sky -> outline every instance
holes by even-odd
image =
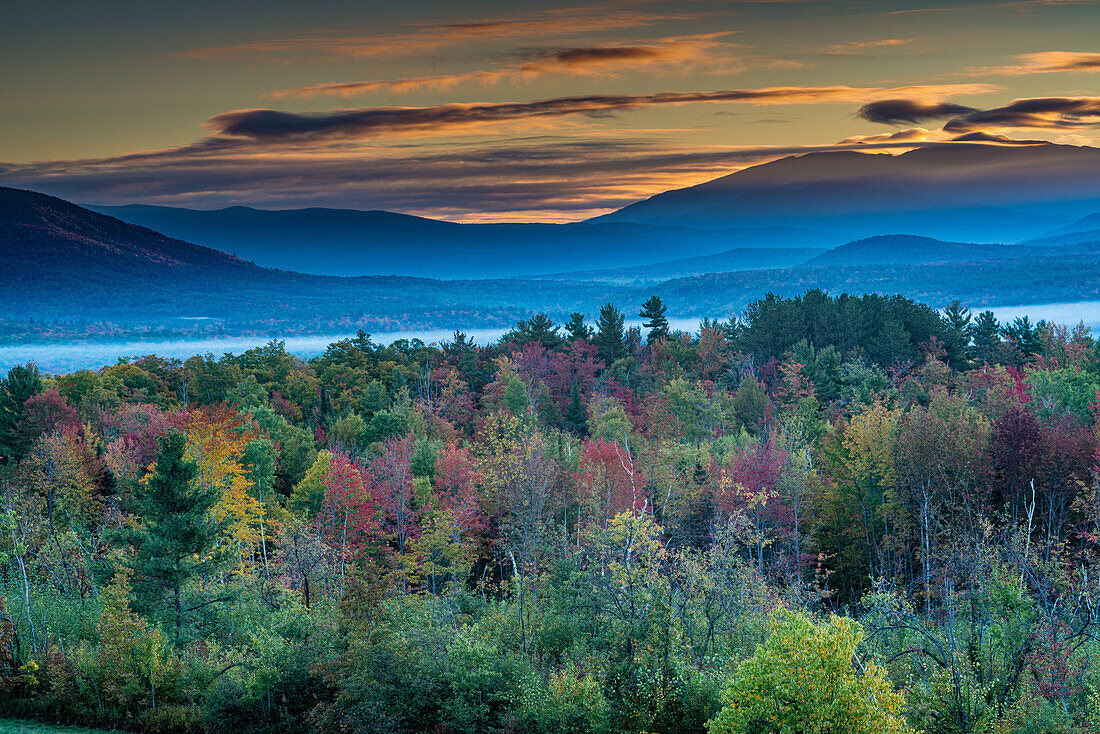
[[[573,221],[599,215],[668,189],[693,185],[784,155],[841,147],[887,153],[963,139],[1003,144],[1006,138],[1100,145],[1100,0],[1042,0],[894,2],[890,0],[620,0],[551,2],[461,0],[264,2],[39,0],[11,6],[0,29],[0,185],[33,189],[90,205],[151,204],[205,208],[246,205],[263,208],[334,207],[389,210],[458,221]]]

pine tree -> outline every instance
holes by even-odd
[[[9,370],[6,378],[0,382],[0,463],[15,463],[21,458],[17,425],[22,417],[24,402],[42,390],[43,382],[37,366],[29,362],[26,366],[17,365]]]
[[[651,343],[660,338],[669,338],[669,324],[665,315],[666,308],[659,296],[652,295],[643,305],[639,314],[644,320],[642,326],[649,331],[647,338],[647,343]]]
[[[972,333],[974,358],[980,363],[990,363],[995,360],[1001,344],[999,323],[992,311],[987,310],[979,314],[975,321]]]
[[[511,336],[521,347],[533,343],[538,343],[549,350],[557,349],[563,341],[558,328],[546,313],[539,313],[529,319],[519,321]]]
[[[1000,331],[1006,339],[1011,342],[1020,353],[1021,362],[1027,362],[1032,357],[1042,352],[1042,343],[1040,337],[1040,325],[1033,326],[1026,315],[1017,318],[1010,324],[1005,324]]]
[[[954,300],[945,308],[943,318],[946,327],[945,342],[944,346],[947,353],[947,360],[951,367],[958,370],[962,370],[968,367],[967,355],[973,331],[971,310],[963,306],[959,300]]]
[[[137,590],[144,607],[153,612],[166,613],[175,629],[175,641],[179,642],[185,615],[214,603],[230,600],[225,597],[200,600],[190,607],[185,606],[184,594],[190,582],[202,577],[209,577],[223,569],[230,559],[217,545],[221,528],[211,517],[211,512],[221,498],[221,488],[198,483],[198,465],[185,458],[187,439],[183,432],[173,431],[159,441],[159,451],[153,473],[136,487],[134,499],[142,525],[126,532],[123,538],[136,549],[130,564],[138,580]]]
[[[610,302],[603,305],[600,310],[600,314],[594,339],[594,343],[598,348],[600,357],[607,365],[611,365],[617,358],[623,356],[625,350],[624,315]]]
[[[587,412],[581,397],[578,381],[574,380],[572,384],[571,393],[571,401],[565,417],[568,425],[579,435],[584,435],[587,431]]]
[[[585,315],[579,312],[575,312],[570,315],[569,320],[565,323],[564,328],[568,334],[570,341],[581,339],[582,341],[591,342],[593,337],[593,330],[585,324]]]

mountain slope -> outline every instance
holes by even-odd
[[[230,271],[252,272],[260,269],[237,258],[218,251],[170,238],[152,230],[131,225],[110,217],[94,213],[58,198],[23,190],[0,187],[0,238],[6,246],[0,260],[6,267],[55,267],[66,270],[94,269],[106,265],[120,272],[134,269],[165,268],[181,271],[191,269],[224,269]]]
[[[581,269],[601,269],[657,263],[684,256],[718,253],[734,247],[768,247],[827,243],[829,247],[842,241],[821,232],[783,226],[722,231],[703,231],[688,227],[660,227],[628,223],[566,224],[460,224],[380,211],[363,211],[320,208],[272,211],[238,207],[210,211],[150,206],[89,207],[97,211],[183,239],[234,254],[264,266],[322,275],[403,275],[451,279],[513,277],[523,273],[542,275],[563,271],[563,266]]]
[[[953,241],[1015,241],[1037,235],[1096,210],[1100,204],[1100,149],[1059,145],[996,146],[957,144],[923,147],[895,156],[846,151],[803,154],[756,166],[696,186],[660,194],[591,221],[671,225],[690,223],[694,226],[719,228],[784,224],[828,231],[852,240],[894,231]]]
[[[1090,231],[1100,230],[1100,213],[1092,213],[1068,225],[1056,229],[1046,233],[1044,237],[1051,237],[1061,235],[1077,234]]]

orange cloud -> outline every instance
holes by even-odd
[[[360,58],[404,56],[485,41],[571,36],[594,32],[649,26],[661,22],[696,19],[699,15],[686,13],[648,13],[629,10],[621,10],[596,7],[545,11],[529,18],[512,20],[490,20],[455,23],[421,24],[406,32],[356,35],[318,32],[295,36],[266,39],[231,45],[191,49],[177,53],[172,57],[210,60],[233,58],[277,57],[306,54]]]
[[[905,143],[946,140],[947,136],[941,131],[932,131],[924,128],[916,127],[900,130],[895,132],[856,136],[850,136],[840,141],[838,145],[898,143]]]
[[[884,48],[904,46],[910,44],[913,39],[890,38],[870,41],[855,41],[831,45],[825,48],[823,54],[830,56],[869,56],[870,51]]]
[[[1013,57],[1019,62],[1013,65],[970,69],[969,73],[980,74],[1021,75],[1051,73],[1078,72],[1100,72],[1100,53],[1090,52],[1072,52],[1050,51],[1017,55]]]
[[[656,72],[661,74],[680,73],[702,69],[719,70],[730,73],[742,70],[746,62],[732,53],[736,46],[722,41],[730,32],[667,38],[647,44],[571,47],[527,52],[524,62],[493,70],[483,70],[399,79],[325,83],[274,91],[266,96],[274,99],[305,98],[328,95],[347,98],[360,94],[381,91],[393,93],[404,93],[429,89],[442,90],[469,83],[492,85],[506,81],[525,82],[547,75],[612,76],[626,72]]]

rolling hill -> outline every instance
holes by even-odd
[[[803,264],[812,258],[827,251],[815,248],[739,248],[713,255],[682,259],[650,265],[625,268],[560,273],[543,276],[548,279],[573,280],[619,284],[635,284],[659,282],[671,279],[714,273],[791,267]]]
[[[965,262],[1027,258],[1034,255],[1034,248],[1013,245],[946,242],[931,238],[912,235],[881,235],[851,242],[820,254],[807,262],[806,266],[897,264],[914,265],[947,262]]]

